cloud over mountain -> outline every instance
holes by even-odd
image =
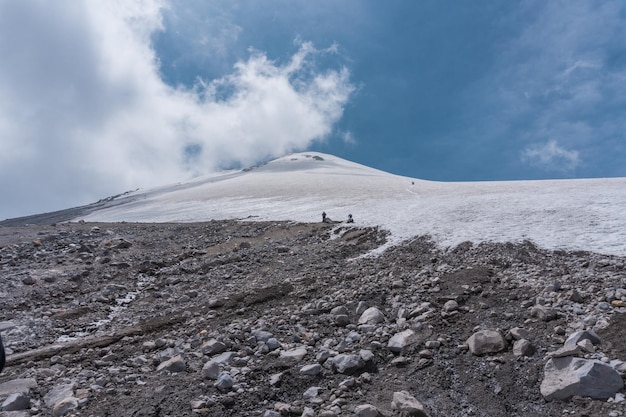
[[[282,62],[274,61],[263,52],[253,50],[247,59],[238,61],[231,74],[215,80],[201,80],[193,87],[172,87],[163,81],[151,38],[158,30],[164,30],[162,19],[163,3],[155,0],[138,2],[23,2],[0,5],[0,120],[0,190],[10,190],[10,196],[3,201],[0,217],[24,215],[23,207],[28,204],[32,213],[80,204],[127,189],[181,180],[193,174],[206,173],[226,165],[247,164],[294,149],[301,149],[331,133],[353,90],[348,71],[341,68],[321,72],[315,65],[316,56],[335,53],[333,48],[321,50],[306,42],[298,42],[293,55]]]

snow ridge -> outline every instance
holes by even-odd
[[[116,205],[97,210],[82,219],[89,221],[118,222],[189,222],[227,219],[321,221],[321,214],[324,210],[331,219],[344,221],[352,213],[356,225],[381,227],[391,233],[387,247],[419,235],[430,235],[441,246],[454,246],[465,241],[481,242],[488,241],[500,242],[529,240],[548,249],[586,250],[612,255],[626,255],[626,184],[626,178],[525,181],[443,183],[398,176],[319,152],[303,152],[282,157],[262,165],[241,171],[215,174],[195,179],[189,182],[131,193]]]

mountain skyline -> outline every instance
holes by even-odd
[[[605,254],[626,255],[626,212],[622,209],[626,201],[626,178],[481,182],[436,182],[395,175],[334,156],[317,152],[303,152],[282,157],[250,169],[209,175],[187,182],[126,193],[68,217],[71,221],[105,222],[198,222],[229,219],[270,221],[321,222],[324,211],[331,220],[344,225],[351,214],[357,227],[378,227],[389,233],[388,242],[375,251],[380,252],[391,246],[428,234],[439,246],[452,248],[464,242],[518,242],[529,240],[543,248],[592,251]]]

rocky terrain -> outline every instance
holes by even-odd
[[[626,259],[585,252],[547,251],[527,242],[516,244],[465,243],[453,248],[439,248],[423,235],[374,257],[367,254],[386,240],[385,231],[343,224],[303,224],[284,222],[217,221],[191,224],[107,224],[67,223],[0,227],[0,328],[8,353],[7,365],[0,377],[0,400],[3,416],[363,416],[626,416],[623,382],[626,367]]]

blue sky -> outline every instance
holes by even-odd
[[[459,181],[602,177],[626,177],[626,3],[619,1],[390,1],[361,0],[173,1],[150,0],[97,2],[62,0],[55,2],[0,2],[0,192],[9,198],[0,205],[0,218],[36,213],[83,204],[131,189],[174,182],[227,167],[243,166],[292,151],[319,150],[396,174],[431,180]]]

